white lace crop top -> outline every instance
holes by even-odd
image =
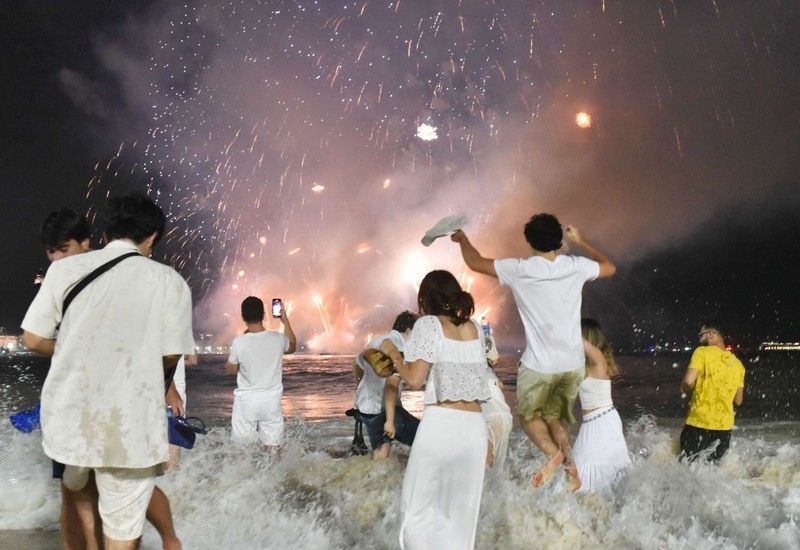
[[[477,339],[464,341],[446,338],[443,333],[441,324],[437,316],[425,316],[418,319],[405,345],[405,361],[410,362],[421,359],[431,365],[428,376],[424,402],[427,405],[443,401],[486,401],[489,397],[488,374],[484,343],[480,326],[473,319],[478,335]]]
[[[594,409],[613,405],[611,394],[611,380],[607,380],[590,377],[586,377],[579,386],[578,390],[582,409]]]

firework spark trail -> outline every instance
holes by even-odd
[[[615,142],[602,146],[597,157],[581,144],[591,135],[574,125],[575,112],[591,112],[591,131],[619,132],[632,142],[652,131],[661,141],[643,159],[656,158],[670,147],[677,162],[692,155],[696,144],[691,125],[671,118],[681,95],[671,76],[660,69],[661,51],[682,45],[688,11],[646,2],[648,28],[624,34],[629,13],[611,4],[490,2],[318,2],[232,0],[226,3],[192,2],[150,22],[149,93],[134,95],[150,123],[98,168],[87,192],[97,200],[105,194],[116,171],[139,172],[171,212],[173,257],[191,266],[190,282],[220,308],[235,312],[237,300],[250,293],[273,293],[297,300],[296,312],[333,339],[350,329],[348,319],[364,319],[376,303],[414,303],[405,273],[418,277],[432,267],[462,268],[456,247],[441,246],[433,255],[414,257],[412,267],[402,264],[429,224],[445,214],[468,213],[476,230],[487,224],[519,241],[518,224],[542,202],[580,214],[584,211],[563,198],[581,168],[589,175],[597,172],[590,164],[614,153]],[[741,62],[754,74],[772,56],[768,37],[750,35],[739,40]],[[720,85],[703,112],[719,131],[729,131],[736,112]],[[708,78],[720,79],[727,71],[698,33],[693,36],[697,71],[714,69]],[[347,314],[324,318],[316,301],[299,296],[318,295],[321,303],[343,300]],[[615,78],[623,81],[620,106],[600,100]],[[622,48],[620,43],[642,34],[646,48]],[[722,16],[715,1],[706,8],[715,26]],[[423,123],[437,139],[416,138]],[[486,292],[486,282],[475,281],[475,293]],[[303,282],[311,271],[316,290]],[[630,118],[624,109],[635,109],[639,119]],[[674,43],[664,37],[676,27]]]

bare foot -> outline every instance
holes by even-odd
[[[549,480],[564,460],[563,452],[559,451],[552,456],[549,460],[533,477],[531,481],[532,486],[537,488],[541,486]]]
[[[581,487],[582,483],[578,475],[577,468],[574,462],[570,461],[566,466],[566,474],[567,480],[569,487],[569,491],[574,493],[576,491]]]

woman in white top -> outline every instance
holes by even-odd
[[[480,403],[489,397],[486,356],[480,326],[469,318],[475,309],[472,296],[462,290],[454,276],[446,271],[436,270],[427,274],[421,283],[418,295],[418,303],[422,317],[417,321],[405,345],[405,359],[388,339],[380,349],[392,359],[404,382],[413,389],[426,385],[424,414],[412,447],[402,487],[400,545],[404,549],[464,550],[473,548],[481,499],[487,449],[487,430]]]
[[[602,332],[599,323],[592,319],[582,319],[581,324],[586,356],[586,377],[580,385],[579,390],[583,416],[581,427],[573,448],[573,456],[582,484],[578,492],[597,492],[609,494],[613,483],[631,463],[623,433],[621,419],[613,404],[611,396],[611,378],[619,372],[610,346]]]

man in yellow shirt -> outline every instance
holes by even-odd
[[[720,322],[710,321],[703,324],[699,334],[701,346],[694,351],[690,364],[681,384],[682,393],[692,392],[690,407],[686,422],[680,437],[681,456],[693,461],[705,450],[710,450],[705,460],[717,463],[728,449],[734,420],[734,406],[742,405],[743,399],[745,369],[739,359],[726,348]]]

